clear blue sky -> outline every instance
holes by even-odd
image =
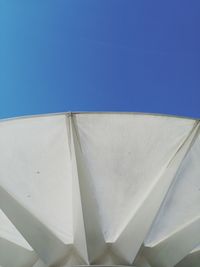
[[[0,0],[0,118],[31,114],[66,111],[131,111],[165,113],[187,116],[200,117],[200,0],[190,0],[146,1],[136,0],[31,0]]]

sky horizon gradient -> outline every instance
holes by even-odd
[[[6,118],[47,113],[55,113],[69,111],[100,111],[137,112],[169,114],[194,118],[200,118],[200,36],[199,32],[200,24],[200,2],[196,0],[188,1],[164,1],[96,0],[68,0],[42,0],[28,1],[0,0],[0,118]]]

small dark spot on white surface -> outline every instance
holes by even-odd
[[[28,194],[27,197],[30,198],[32,196]]]
[[[40,173],[39,169],[37,172],[36,170],[36,174],[40,174]]]

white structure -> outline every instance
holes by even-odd
[[[0,267],[7,267],[57,267],[87,265],[132,265],[138,267],[200,267],[200,125],[199,121],[191,119],[145,114],[119,113],[67,113],[65,114],[48,115],[9,120],[1,120],[0,126]]]

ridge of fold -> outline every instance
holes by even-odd
[[[121,255],[131,264],[136,256],[142,243],[150,228],[164,199],[167,194],[170,187],[171,186],[176,173],[182,161],[186,155],[190,148],[193,142],[199,127],[199,123],[195,122],[193,127],[185,139],[174,154],[171,159],[162,171],[156,182],[148,193],[146,197],[142,203],[141,203],[140,207],[134,215],[130,220],[124,230],[113,245],[113,249],[118,251],[117,252]],[[141,220],[143,222],[143,226],[141,230],[140,228]],[[147,207],[151,206],[150,211]],[[148,213],[148,218],[146,217]]]
[[[83,236],[86,241],[84,239],[84,250],[85,260],[89,262],[89,263],[93,263],[103,253],[106,248],[105,242],[104,240],[102,231],[100,226],[97,208],[93,190],[91,183],[90,175],[84,162],[80,145],[80,141],[79,141],[74,123],[73,116],[69,117],[70,122],[71,148],[72,156],[73,172],[73,176],[75,187],[78,191],[78,196],[80,193],[80,198],[78,201],[79,209],[82,213],[82,221],[84,225],[82,228],[85,232]],[[86,248],[87,246],[87,255],[86,252]]]

